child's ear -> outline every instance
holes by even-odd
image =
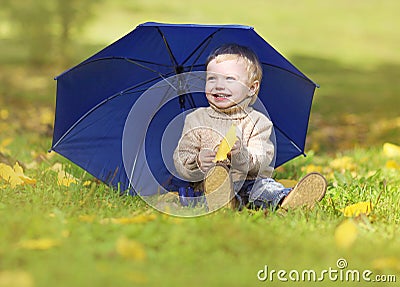
[[[251,96],[255,95],[258,91],[260,87],[260,81],[256,80],[250,85],[249,90],[249,96]]]

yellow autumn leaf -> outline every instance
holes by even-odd
[[[72,175],[62,170],[60,171],[59,171],[57,175],[57,179],[58,185],[63,185],[68,187],[72,184],[76,184],[77,183],[77,179]]]
[[[101,221],[101,223],[106,223],[119,224],[123,225],[127,224],[144,223],[155,220],[156,219],[156,215],[152,214],[146,215],[147,214],[143,214],[132,217],[110,218],[106,218]]]
[[[286,188],[290,188],[294,187],[297,183],[298,182],[294,180],[284,179],[280,179],[276,181],[280,183]]]
[[[91,181],[87,180],[85,181],[84,181],[82,185],[85,186],[89,186],[93,183]]]
[[[355,170],[356,166],[352,158],[347,156],[342,156],[344,157],[337,158],[331,161],[330,163],[330,167],[336,170],[345,170],[350,171]]]
[[[76,184],[77,183],[77,179],[71,175],[63,171],[59,171],[61,172],[58,172],[58,176],[57,179],[58,185],[62,185],[68,187],[72,184]]]
[[[57,172],[57,179],[58,185],[62,185],[68,187],[72,184],[76,184],[78,181],[74,176],[63,170],[62,164],[60,163],[55,163],[50,169],[50,170]]]
[[[19,247],[23,249],[34,250],[46,250],[54,247],[59,245],[59,241],[53,239],[47,238],[38,238],[40,239],[36,239],[24,240],[19,243]]]
[[[96,218],[96,216],[94,215],[81,215],[78,217],[79,221],[89,223],[93,223]]]
[[[14,171],[17,176],[24,182],[22,183],[29,184],[35,184],[36,182],[36,180],[24,175],[24,173],[23,169],[19,164],[17,161],[14,166]]]
[[[386,168],[391,169],[400,169],[400,163],[399,165],[396,161],[392,160],[388,160],[385,165]]]
[[[6,109],[2,108],[1,110],[0,108],[0,119],[4,120],[8,119],[9,115],[9,111]]]
[[[12,188],[17,187],[15,186],[23,184],[23,182],[15,172],[12,167],[2,163],[0,163],[0,177],[10,184]]]
[[[352,220],[348,219],[346,219],[337,226],[335,230],[334,237],[336,245],[340,248],[347,249],[351,247],[353,245],[357,238],[358,234],[358,230],[356,225]]]
[[[316,165],[312,164],[305,166],[301,168],[302,171],[308,174],[309,173],[313,172],[317,172],[322,173],[323,171],[323,167],[321,166]]]
[[[390,158],[396,157],[400,157],[400,146],[394,144],[388,143],[384,143],[383,147],[383,151],[384,155]]]
[[[7,148],[8,144],[9,146],[10,144],[13,140],[13,138],[9,138],[11,137],[3,139],[0,143],[0,153],[4,154],[5,155],[9,155],[10,153],[10,152]]]
[[[380,258],[373,260],[372,265],[374,269],[383,270],[387,270],[387,269],[400,271],[400,259],[399,259],[395,257],[384,257]]]
[[[40,112],[40,123],[44,125],[52,125],[54,120],[54,114],[52,110],[48,108],[42,108]]]
[[[19,270],[3,270],[5,271],[0,271],[0,287],[33,287],[34,285],[34,281],[33,276],[29,273],[25,271]]]
[[[116,245],[116,250],[119,255],[125,258],[139,261],[143,261],[146,257],[146,253],[144,247],[140,242],[133,240],[129,239],[124,236],[122,236],[117,240]]]
[[[346,217],[353,217],[358,216],[361,214],[369,215],[372,210],[373,206],[371,202],[361,202],[347,206],[343,209],[341,209],[341,210]]]
[[[221,142],[217,151],[216,158],[215,156],[214,162],[221,161],[225,161],[223,160],[227,159],[227,155],[230,151],[235,143],[237,139],[236,136],[236,125],[232,124],[225,136]]]

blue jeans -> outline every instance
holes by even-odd
[[[238,181],[234,182],[233,187],[235,195],[238,200],[240,204],[239,210],[244,206],[249,205],[254,208],[260,208],[264,209],[269,208],[275,209],[283,199],[285,197],[286,197],[291,190],[291,188],[286,188],[281,184],[275,181],[271,178],[259,178],[255,180],[250,180]]]

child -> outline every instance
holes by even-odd
[[[202,183],[207,172],[215,165],[214,160],[218,146],[228,130],[233,124],[237,126],[237,140],[228,155],[233,183],[233,189],[237,199],[242,205],[250,204],[256,207],[265,208],[293,208],[305,205],[311,207],[324,196],[326,188],[326,180],[320,175],[316,173],[309,174],[298,183],[294,189],[288,189],[271,178],[273,169],[270,165],[274,158],[274,145],[270,139],[273,125],[271,121],[263,114],[255,110],[250,106],[256,101],[262,78],[262,67],[255,53],[246,47],[235,44],[226,44],[215,50],[208,58],[206,64],[206,80],[205,93],[210,106],[198,108],[186,117],[182,135],[174,154],[174,163],[178,173],[185,179],[192,182]]]

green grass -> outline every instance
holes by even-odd
[[[5,227],[0,230],[0,270],[11,272],[11,277],[18,282],[21,270],[39,286],[184,286],[190,284],[194,286],[265,286],[266,282],[259,282],[255,274],[267,264],[270,269],[301,270],[313,269],[317,272],[330,268],[336,268],[336,261],[343,257],[349,262],[349,269],[372,270],[374,274],[399,275],[398,267],[390,266],[376,267],[376,260],[395,257],[399,260],[400,253],[398,232],[400,221],[399,170],[384,167],[388,159],[380,149],[357,149],[329,157],[311,154],[305,158],[299,158],[276,171],[276,177],[298,179],[307,172],[307,168],[322,167],[324,174],[328,177],[329,185],[325,199],[313,211],[301,210],[292,211],[285,215],[275,212],[221,210],[211,215],[188,219],[171,217],[160,213],[148,206],[138,197],[118,196],[116,192],[102,184],[94,182],[87,186],[82,184],[92,178],[79,168],[56,156],[41,162],[29,155],[21,156],[27,165],[32,162],[37,162],[37,167],[25,169],[25,174],[37,180],[36,185],[19,186],[13,189],[4,183],[0,196],[0,224]],[[345,218],[340,209],[361,201],[372,201],[375,207],[369,216],[356,219],[358,232],[356,241],[348,248],[339,248],[334,236],[336,228]],[[67,187],[57,185],[57,174],[49,168],[56,162],[63,162],[63,169],[77,177],[78,182]],[[132,240],[137,248],[145,253],[145,258],[127,258],[116,249],[121,238]],[[51,239],[55,246],[48,246],[41,250],[24,247],[24,242],[40,239]],[[26,144],[20,140],[10,149],[18,149]],[[335,282],[326,279],[323,286],[337,286]],[[124,225],[109,219],[126,220]],[[36,140],[36,146],[44,144],[43,140]],[[364,286],[351,282],[345,286]],[[376,283],[368,283],[372,286],[387,286]],[[350,157],[350,162],[342,159]],[[0,271],[0,284],[3,275]]]
[[[138,197],[118,196],[116,191],[95,181],[91,176],[59,156],[47,157],[46,152],[51,144],[51,118],[55,99],[55,82],[52,78],[70,66],[58,62],[39,68],[27,65],[27,48],[8,33],[13,28],[0,20],[0,143],[0,162],[12,165],[18,160],[28,176],[37,180],[36,184],[12,187],[0,179],[0,286],[278,286],[282,285],[363,286],[367,283],[325,281],[316,283],[258,282],[256,273],[266,265],[271,269],[319,271],[336,267],[338,258],[346,258],[350,269],[364,270],[370,269],[376,274],[395,274],[400,281],[400,214],[399,169],[385,167],[390,159],[400,164],[400,158],[389,158],[382,152],[382,144],[387,141],[399,144],[400,129],[398,85],[400,58],[397,47],[400,40],[397,30],[400,21],[396,13],[400,7],[400,1],[316,1],[238,1],[125,1],[100,1],[96,9],[96,16],[80,34],[73,34],[74,64],[132,30],[137,24],[148,21],[183,23],[247,24],[252,26],[297,66],[321,86],[316,94],[311,115],[306,158],[300,157],[278,169],[274,175],[278,178],[299,179],[310,170],[319,169],[328,179],[329,185],[326,197],[313,211],[297,210],[284,215],[274,212],[222,210],[207,216],[186,219],[167,216],[149,207]],[[354,218],[357,238],[349,248],[341,248],[335,238],[338,226],[346,219],[340,209],[361,201],[371,201],[375,207],[370,215]],[[50,168],[56,163],[62,163],[64,169],[79,180],[68,187],[57,184],[57,173]],[[368,286],[393,286],[397,284],[374,282]],[[10,144],[2,148],[1,143],[8,138],[13,139]],[[44,243],[43,251],[29,244]],[[124,243],[127,249],[119,250]],[[118,224],[119,220],[129,224]]]

